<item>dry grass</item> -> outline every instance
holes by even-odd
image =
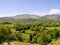
[[[20,42],[16,41],[12,42],[16,45],[38,45],[40,44],[36,44],[32,43],[34,44],[28,43]]]

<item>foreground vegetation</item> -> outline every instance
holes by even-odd
[[[56,39],[58,40],[54,40],[50,43],[47,45],[60,45],[60,39]]]
[[[56,40],[60,38],[60,23],[31,23],[31,24],[12,24],[12,23],[2,23],[2,24],[0,24],[0,44],[4,43],[4,42],[14,42],[16,45],[18,45],[18,43],[23,42],[23,43],[28,44],[28,45],[31,44],[32,45],[32,44],[37,44],[37,45],[40,44],[40,45],[46,45],[52,42],[53,40]],[[30,43],[30,34],[35,34],[35,36],[34,35]],[[14,41],[16,41],[15,43]],[[32,44],[31,44],[32,43]]]

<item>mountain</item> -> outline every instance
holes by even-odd
[[[45,15],[47,16],[43,16],[43,18],[55,19],[60,19],[60,15]]]
[[[60,15],[47,15],[40,17],[37,21],[42,23],[46,23],[44,22],[49,23],[56,23],[60,22]]]
[[[40,16],[29,14],[24,14],[20,15],[14,16],[14,19],[18,19],[25,18],[32,18],[36,19],[40,18]]]
[[[17,19],[28,18],[32,18],[36,19],[40,18],[40,16],[29,14],[20,14],[22,15],[18,15],[10,17],[1,17],[0,19]]]
[[[60,15],[46,15],[41,17],[36,15],[28,14],[20,14],[22,15],[18,15],[11,17],[1,17],[0,19],[0,23],[4,22],[8,22],[17,23],[30,23],[41,22],[41,23],[44,22],[44,23],[47,22],[56,22],[60,21]]]
[[[31,22],[35,22],[39,17],[40,19],[40,16],[29,14],[20,14],[22,15],[18,15],[11,17],[2,17],[0,18],[0,22],[7,22],[20,23],[24,23]]]
[[[42,16],[40,19],[42,18],[48,20],[60,21],[60,15],[45,15],[47,16]]]

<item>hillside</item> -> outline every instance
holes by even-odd
[[[54,40],[50,43],[47,45],[60,45],[60,39],[58,39],[56,40],[54,42]]]
[[[40,18],[40,16],[29,14],[20,14],[22,15],[17,15],[12,18],[17,19],[27,18],[31,18],[36,19]]]
[[[34,44],[22,42],[16,41],[14,41],[9,44],[11,45],[11,43],[15,45],[40,45],[38,44],[32,43]],[[5,44],[4,42],[3,44]]]
[[[40,19],[40,16],[28,14],[21,14],[23,15],[18,15],[11,17],[1,17],[0,19],[0,23],[5,22],[18,23],[22,23],[35,22],[39,17]]]
[[[41,17],[36,15],[26,14],[21,14],[23,15],[18,15],[11,17],[1,17],[0,19],[0,23],[5,22],[18,23],[30,23],[41,22],[41,23],[44,22],[60,22],[60,15],[46,15]]]
[[[45,15],[47,16],[43,16],[42,18],[46,18],[53,19],[60,19],[60,15]]]

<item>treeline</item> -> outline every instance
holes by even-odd
[[[15,41],[13,40],[18,41],[16,40],[21,41],[23,41],[22,36],[20,33],[12,33],[11,28],[10,30],[9,26],[5,25],[0,25],[0,44],[4,42]]]

